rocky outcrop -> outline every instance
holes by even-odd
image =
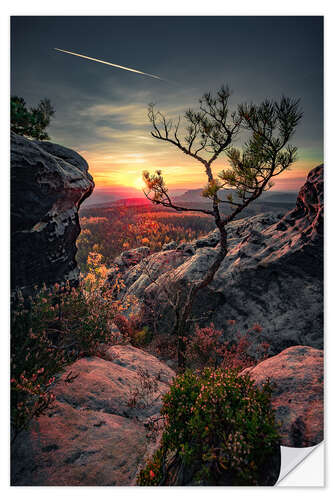
[[[273,384],[272,405],[275,411],[276,420],[281,426],[280,431],[282,438],[281,445],[295,447],[308,447],[316,445],[323,440],[323,420],[324,416],[323,401],[323,351],[306,346],[295,346],[284,350],[279,354],[260,363],[253,368],[246,368],[241,374],[248,373],[258,386],[268,379]]]
[[[157,441],[147,438],[147,422],[149,417],[158,416],[162,404],[161,397],[168,389],[175,372],[148,353],[130,346],[113,346],[107,352],[104,359],[94,357],[81,359],[70,366],[57,383],[53,391],[56,397],[53,409],[33,423],[30,430],[18,436],[12,451],[12,485],[48,485],[52,486],[69,485],[85,486],[98,485],[129,485],[135,483],[138,468],[157,445]],[[71,383],[65,382],[68,375],[77,378]]]
[[[115,265],[120,272],[122,272],[137,264],[142,261],[143,258],[147,257],[150,253],[150,248],[145,246],[140,247],[122,252],[114,261]]]
[[[78,153],[59,145],[48,142],[33,141],[12,133],[11,138],[11,289],[19,288],[24,292],[30,292],[34,285],[45,283],[49,285],[67,280],[74,281],[78,278],[78,268],[75,260],[76,248],[75,243],[80,230],[78,215],[79,206],[91,193],[94,187],[93,179],[88,172],[88,164]]]
[[[199,292],[194,305],[195,316],[203,326],[214,322],[216,327],[224,330],[225,336],[230,338],[233,334],[229,326],[230,320],[235,320],[238,331],[245,332],[255,324],[260,324],[263,330],[257,342],[268,341],[274,354],[292,345],[304,344],[321,349],[323,341],[323,165],[312,170],[298,196],[296,207],[285,215],[261,214],[235,221],[228,225],[229,251],[210,285]],[[170,327],[168,319],[171,314],[169,304],[171,291],[179,289],[186,291],[193,281],[201,279],[217,255],[219,240],[217,231],[213,231],[204,238],[153,254],[121,275],[126,286],[123,293],[136,296],[144,308],[146,303],[155,300],[160,314],[159,327],[161,332],[167,332]],[[166,301],[166,287],[169,295]]]

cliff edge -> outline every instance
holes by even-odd
[[[76,249],[75,243],[80,231],[78,212],[81,203],[92,193],[94,186],[93,178],[88,171],[88,164],[78,153],[62,146],[50,142],[32,141],[12,132],[11,137],[11,290],[21,289],[23,293],[29,293],[35,285],[39,286],[44,283],[48,285],[65,281],[76,282],[79,272],[75,259]]]

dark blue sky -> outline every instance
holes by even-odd
[[[212,17],[12,17],[11,30],[11,93],[24,97],[29,105],[36,104],[42,97],[49,97],[57,111],[49,131],[53,140],[80,151],[88,159],[99,186],[109,183],[123,184],[126,168],[130,176],[151,165],[174,168],[169,180],[176,186],[182,183],[180,168],[188,168],[180,154],[155,144],[149,137],[149,125],[146,118],[146,105],[153,100],[168,113],[177,114],[196,104],[198,98],[207,90],[215,91],[222,83],[228,83],[233,90],[232,104],[242,101],[259,101],[267,97],[278,98],[283,94],[301,98],[304,117],[293,141],[300,149],[300,158],[295,170],[300,172],[322,162],[323,122],[323,17]],[[64,49],[154,74],[173,82],[164,82],[54,51],[54,46]]]

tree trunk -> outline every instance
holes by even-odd
[[[194,284],[185,298],[184,304],[179,306],[176,312],[176,322],[173,334],[174,334],[177,339],[177,348],[178,368],[180,372],[184,372],[186,365],[186,338],[188,335],[188,328],[187,323],[192,311],[193,303],[196,296],[199,291],[209,285],[212,281],[216,273],[227,254],[227,233],[224,225],[217,225],[220,232],[220,247],[218,255],[202,280]]]

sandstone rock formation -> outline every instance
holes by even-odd
[[[67,280],[74,281],[78,278],[78,269],[75,259],[76,249],[75,242],[80,230],[78,215],[78,209],[83,200],[90,195],[94,187],[94,183],[85,160],[77,153],[62,146],[48,142],[33,141],[12,133],[11,138],[11,289],[19,288],[28,294],[34,285],[40,285],[44,282],[48,285]]]
[[[276,413],[276,420],[281,423],[282,446],[307,447],[316,445],[323,440],[323,420],[324,416],[323,399],[323,351],[306,346],[295,346],[284,350],[279,354],[260,363],[253,368],[246,368],[241,374],[248,373],[255,382],[259,385],[269,379],[275,385],[272,397],[272,405]]]
[[[33,423],[30,430],[19,435],[12,449],[12,485],[80,485],[84,486],[99,485],[129,485],[135,482],[138,467],[144,462],[145,454],[150,455],[157,444],[147,438],[147,429],[145,425],[150,416],[158,415],[161,407],[161,395],[167,391],[174,374],[172,370],[149,354],[130,346],[113,346],[108,350],[104,359],[94,357],[81,359],[69,367],[56,384],[54,391],[56,399],[53,409]],[[65,382],[66,376],[79,376],[70,384]],[[144,378],[148,384],[152,382],[155,387],[149,391],[143,382]],[[137,394],[135,404],[129,404],[133,399],[133,394]]]
[[[116,275],[120,272],[124,272],[135,265],[142,261],[146,257],[150,254],[150,248],[146,246],[142,246],[144,247],[140,247],[122,252],[114,261],[114,274]]]
[[[245,332],[258,322],[264,330],[257,341],[268,341],[271,346],[271,353],[277,353],[288,346],[301,344],[321,348],[323,343],[323,166],[318,166],[309,173],[306,183],[300,191],[295,209],[284,215],[262,214],[238,220],[228,225],[229,251],[211,284],[199,292],[194,305],[195,317],[201,319],[202,326],[213,322],[217,328],[223,329],[227,338],[233,335],[228,326],[229,320],[236,320],[237,331]],[[205,274],[217,251],[218,235],[215,230],[205,237],[173,249],[166,247],[164,251],[149,256],[123,273],[122,278],[126,286],[123,293],[134,295],[141,301],[142,307],[155,300],[160,314],[159,327],[162,333],[170,330],[170,309],[165,290],[171,291],[182,288],[186,292],[186,288]]]

